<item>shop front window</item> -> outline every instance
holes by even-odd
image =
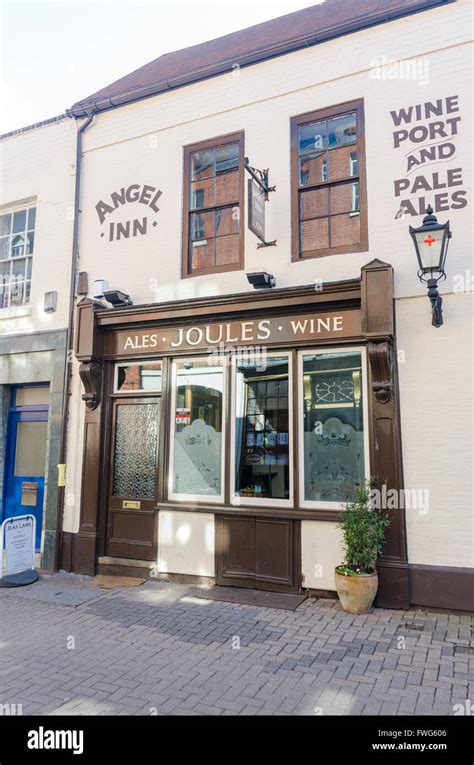
[[[290,360],[287,354],[259,356],[242,361],[234,358],[234,443],[235,475],[234,504],[258,504],[266,502],[275,506],[289,504],[292,498],[291,483],[291,428],[289,403],[291,399]]]
[[[304,352],[300,354],[300,424],[302,428],[300,435],[300,488],[302,505],[337,508],[352,500],[357,486],[367,477],[368,464],[365,389],[365,359],[361,350],[347,350],[331,352]]]
[[[212,363],[208,363],[209,359],[191,359],[172,362],[172,386],[170,484],[170,498],[177,500],[198,499],[217,502],[223,500],[224,396],[224,366]]]

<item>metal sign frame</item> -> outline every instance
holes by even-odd
[[[277,240],[266,241],[265,236],[265,223],[264,206],[263,209],[263,231],[256,227],[253,213],[254,187],[262,194],[265,202],[267,202],[269,193],[276,190],[276,186],[269,186],[269,169],[260,170],[251,166],[248,157],[244,158],[244,167],[251,177],[248,182],[248,227],[257,237],[260,241],[257,245],[257,249],[276,245]]]
[[[36,520],[35,516],[31,514],[27,514],[19,516],[11,516],[3,521],[0,528],[0,587],[10,587],[27,585],[37,581],[39,577],[34,567],[35,558]],[[31,569],[26,569],[23,571],[12,574],[3,575],[4,546],[5,538],[5,529],[7,524],[16,522],[30,518],[33,522],[32,527],[33,534],[32,535],[33,542],[32,543],[33,557]]]

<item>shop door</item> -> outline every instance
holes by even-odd
[[[216,554],[217,584],[228,586],[245,587],[270,591],[291,592],[298,592],[300,587],[300,522],[285,519],[263,518],[233,515],[234,516],[216,516]]]
[[[36,530],[35,547],[38,552],[41,548],[41,540],[43,516],[44,490],[48,421],[48,406],[49,388],[39,387],[13,389],[12,402],[8,416],[4,490],[3,497],[2,521],[7,518],[30,514],[34,515],[36,522]]]
[[[157,534],[156,489],[161,397],[115,399],[113,403],[111,451],[106,543],[106,555],[142,560],[156,560]]]

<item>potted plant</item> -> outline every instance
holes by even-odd
[[[385,537],[385,531],[390,521],[387,517],[371,506],[371,495],[372,481],[367,481],[357,486],[355,498],[343,512],[343,518],[338,527],[342,530],[346,562],[335,568],[335,586],[343,608],[347,612],[357,614],[367,613],[372,605],[378,588],[378,578],[375,566],[376,560],[381,551]]]

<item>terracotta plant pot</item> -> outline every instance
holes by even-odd
[[[336,567],[335,572],[335,583],[337,592],[343,608],[347,613],[358,614],[368,613],[372,605],[376,595],[378,587],[378,577],[377,572],[370,574],[356,574],[352,575],[339,572]]]

